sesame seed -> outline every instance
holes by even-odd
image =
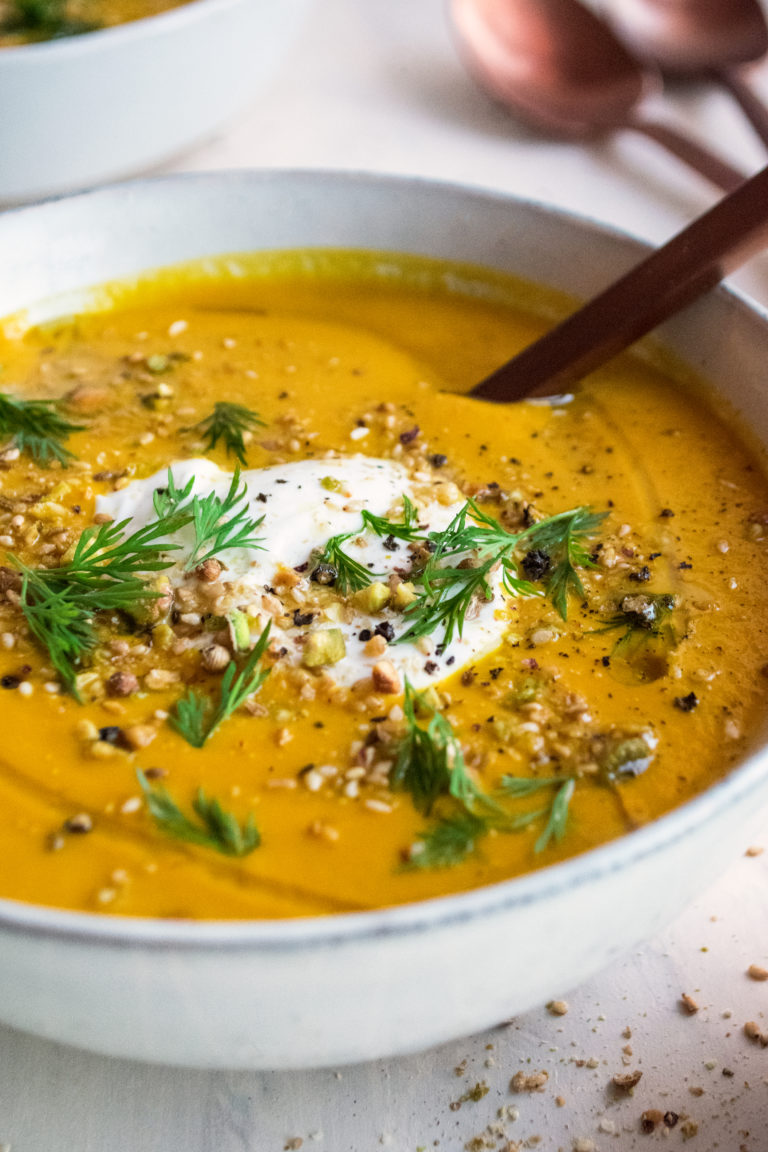
[[[364,806],[370,810],[381,813],[392,813],[392,806],[383,801],[373,798],[369,798],[363,801]]]

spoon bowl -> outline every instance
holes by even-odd
[[[714,68],[746,64],[760,58],[768,52],[768,26],[759,0],[613,0],[604,13],[637,55],[653,62],[667,73],[685,76],[696,75]]]
[[[589,10],[568,0],[518,0],[501,3],[496,0],[453,0],[453,19],[468,66],[482,87],[503,104],[514,108],[519,116],[536,129],[570,137],[591,137],[621,126],[643,98],[661,87],[652,72],[641,69],[604,23],[596,19]]]
[[[537,130],[565,139],[595,138],[620,129],[631,129],[655,140],[720,188],[729,192],[740,185],[744,176],[704,147],[666,125],[638,117],[638,104],[661,86],[657,75],[640,66],[606,24],[577,0],[452,0],[451,14],[459,48],[478,84],[494,99],[513,111],[519,118]]]
[[[673,76],[690,77],[699,76],[718,83],[734,97],[762,141],[768,146],[768,110],[740,74],[740,66],[760,59],[768,53],[768,22],[759,0],[614,0],[605,14],[619,35],[638,56]]]

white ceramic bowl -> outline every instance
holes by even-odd
[[[286,922],[185,923],[98,917],[0,901],[0,1018],[19,1028],[106,1053],[201,1067],[285,1068],[336,1064],[405,1053],[489,1026],[575,986],[666,923],[748,843],[756,815],[768,799],[767,733],[757,733],[753,753],[726,779],[683,807],[629,836],[544,871],[473,892],[377,912]],[[298,246],[346,246],[405,251],[486,264],[582,296],[593,292],[636,260],[643,246],[593,225],[506,196],[410,179],[324,173],[241,173],[189,176],[134,183],[0,216],[0,315],[30,306],[42,317],[53,309],[47,298],[155,267],[206,255]],[[763,443],[768,445],[768,319],[721,289],[666,326],[663,336],[671,347],[707,375]]]
[[[191,0],[183,6],[152,17],[86,34],[42,43],[0,49],[0,202],[20,202],[76,190],[145,170],[202,141],[265,88],[287,52],[311,0]]]

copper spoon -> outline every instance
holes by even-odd
[[[596,137],[620,129],[629,129],[649,136],[726,192],[736,188],[745,177],[710,151],[664,124],[639,118],[634,110],[642,98],[659,86],[660,80],[639,65],[604,22],[576,0],[451,0],[451,13],[460,48],[472,73],[488,94],[516,112],[519,117],[537,129],[569,139]]]
[[[737,66],[758,60],[768,54],[768,23],[759,0],[611,0],[610,5],[604,4],[604,15],[634,53],[673,76],[701,76],[717,82],[735,97],[761,140],[768,146],[768,110],[741,76]]]
[[[508,402],[534,395],[562,392],[700,296],[768,245],[768,166],[663,245],[616,282],[474,387],[470,395],[497,402]]]

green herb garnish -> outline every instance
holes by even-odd
[[[191,504],[192,519],[195,535],[195,542],[193,550],[185,564],[185,571],[191,571],[205,561],[233,548],[260,549],[260,539],[252,535],[263,523],[264,517],[252,521],[248,514],[247,486],[245,482],[239,487],[240,472],[238,466],[234,473],[230,487],[223,500],[212,491],[207,497],[194,497]]]
[[[534,525],[524,533],[526,549],[538,549],[548,555],[551,567],[544,579],[549,597],[563,620],[567,620],[567,603],[569,591],[584,601],[585,591],[577,569],[595,567],[594,563],[586,546],[586,540],[596,532],[607,513],[594,513],[584,506],[549,518]]]
[[[440,817],[431,827],[422,832],[412,850],[406,866],[410,869],[432,869],[452,867],[461,862],[474,851],[479,840],[488,833],[488,825],[486,820],[464,810],[449,816]]]
[[[98,599],[92,595],[64,585],[57,587],[38,577],[37,572],[22,567],[23,575],[21,597],[22,610],[30,631],[39,644],[47,650],[52,663],[68,690],[79,699],[76,684],[77,670],[96,645],[96,636],[93,619]]]
[[[192,523],[195,538],[192,550],[184,565],[184,571],[192,571],[206,560],[232,548],[261,549],[260,539],[252,535],[263,523],[264,517],[252,521],[248,515],[247,485],[244,481],[240,488],[240,469],[236,467],[229,489],[223,500],[214,491],[203,497],[191,496],[194,480],[192,476],[183,490],[177,487],[172,472],[169,467],[167,485],[153,493],[153,504],[157,517],[167,516],[174,511],[187,516],[183,526]]]
[[[260,846],[261,838],[252,813],[242,826],[232,814],[224,810],[217,799],[207,797],[202,788],[198,789],[191,806],[199,821],[196,823],[184,814],[165,788],[151,786],[144,773],[137,768],[137,778],[144,793],[148,808],[160,828],[169,836],[190,843],[213,849],[229,856],[244,857]]]
[[[678,636],[672,617],[677,601],[673,594],[644,592],[628,594],[621,600],[618,612],[607,620],[603,626],[595,630],[598,634],[622,628],[622,634],[613,645],[610,656],[627,664],[635,679],[647,682],[659,679],[667,674],[669,666],[669,654],[678,644]]]
[[[544,830],[535,845],[535,852],[539,853],[545,849],[553,838],[559,843],[565,833],[569,807],[576,783],[576,777],[549,776],[545,777],[517,777],[507,774],[502,779],[498,794],[506,797],[523,798],[547,789],[556,789],[549,811],[547,823]],[[544,813],[531,813],[531,821]]]
[[[404,610],[410,625],[397,642],[413,641],[443,626],[446,645],[456,634],[461,635],[467,614],[473,601],[492,599],[491,573],[501,565],[503,586],[510,595],[544,595],[525,575],[524,553],[536,548],[546,555],[547,569],[544,585],[560,615],[566,619],[568,592],[585,595],[576,567],[594,566],[583,541],[598,528],[605,516],[582,507],[552,517],[515,534],[507,531],[498,521],[484,513],[472,499],[467,502],[444,531],[419,534],[417,509],[407,496],[403,495],[403,521],[393,521],[363,510],[361,531],[334,536],[327,542],[319,560],[337,569],[335,582],[343,596],[370,585],[374,576],[340,547],[347,540],[368,530],[379,536],[424,542],[430,554],[422,570],[410,577],[419,587],[420,595]]]
[[[534,851],[540,854],[553,840],[559,842],[565,834],[570,803],[576,784],[576,777],[525,777],[504,776],[493,798],[482,791],[468,774],[461,748],[449,722],[428,704],[407,682],[403,707],[408,730],[399,743],[390,778],[391,789],[410,792],[417,809],[424,814],[436,816],[433,823],[421,832],[406,866],[419,869],[448,867],[459,863],[476,848],[478,841],[493,831],[506,834],[523,831],[546,816],[546,825],[536,841]],[[497,801],[526,798],[542,791],[553,789],[555,794],[549,807],[514,814]],[[432,712],[426,729],[418,723],[416,711],[419,706]]]
[[[503,587],[511,595],[542,595],[541,591],[519,572],[526,569],[521,555],[537,548],[546,553],[548,564],[545,587],[560,615],[567,619],[567,597],[570,590],[583,598],[584,590],[576,568],[593,566],[583,540],[596,530],[606,515],[579,508],[559,514],[516,533],[509,532],[497,521],[482,511],[473,500],[469,500],[443,532],[431,532],[428,537],[433,550],[422,572],[411,578],[420,585],[420,595],[404,611],[411,624],[398,642],[411,641],[430,634],[441,626],[445,629],[444,642],[449,643],[455,633],[461,635],[470,606],[475,601],[492,599],[491,572],[501,565]]]
[[[527,830],[537,820],[546,814],[546,809],[514,815],[513,817],[504,813],[483,815],[467,810],[439,815],[432,825],[421,832],[406,867],[424,869],[451,867],[460,863],[477,848],[478,842],[492,831],[511,833]]]
[[[552,776],[536,777],[519,777],[508,774],[502,777],[499,787],[500,794],[509,797],[522,798],[553,787],[557,787],[573,777]]]
[[[440,626],[444,627],[444,643],[449,644],[455,632],[461,636],[468,610],[475,600],[491,600],[490,573],[499,564],[504,565],[504,582],[509,592],[534,595],[538,592],[530,582],[519,579],[508,563],[521,535],[508,533],[499,523],[487,516],[472,501],[468,501],[443,532],[429,534],[432,552],[422,572],[411,578],[420,585],[420,595],[404,610],[411,626],[399,638],[399,642],[411,641],[430,634]],[[472,524],[470,517],[480,522]]]
[[[548,847],[551,841],[560,842],[565,834],[569,810],[569,806],[575,790],[575,782],[572,778],[559,785],[550,808],[549,816],[545,827],[535,844],[534,849],[536,853],[540,853]]]
[[[258,666],[267,646],[271,626],[268,622],[246,662],[238,673],[236,661],[231,661],[224,672],[219,689],[219,698],[216,704],[208,697],[191,689],[177,702],[170,718],[171,725],[193,747],[202,748],[214,731],[242,705],[247,698],[259,690],[269,674],[270,669],[262,669]]]
[[[244,433],[266,425],[257,413],[240,404],[224,401],[215,402],[212,414],[194,426],[194,430],[200,432],[206,439],[206,449],[210,450],[216,447],[220,439],[224,443],[227,454],[234,454],[242,466],[246,466],[246,453]]]
[[[140,605],[157,596],[143,577],[147,572],[156,572],[170,567],[173,562],[164,555],[179,546],[168,543],[167,536],[188,521],[184,513],[174,512],[124,537],[129,520],[86,528],[78,540],[71,560],[55,569],[30,569],[14,557],[10,558],[22,573],[21,607],[31,631],[40,644],[48,651],[51,661],[68,689],[77,697],[76,673],[97,643],[93,619],[97,613],[118,610],[133,612]]]
[[[406,618],[411,621],[410,626],[399,638],[399,642],[411,641],[430,634],[441,625],[445,628],[444,643],[449,644],[455,631],[461,635],[467,611],[474,599],[490,600],[492,596],[489,574],[496,561],[490,559],[460,568],[450,562],[454,559],[466,560],[475,547],[474,540],[467,540],[467,521],[473,507],[468,501],[443,532],[429,534],[433,552],[421,573],[411,579],[420,584],[420,595],[406,609]],[[515,540],[511,539],[504,547],[513,548]]]
[[[331,566],[336,575],[326,582],[333,583],[343,596],[347,596],[368,586],[373,582],[373,574],[363,565],[351,557],[343,550],[342,545],[349,539],[359,535],[356,531],[330,537],[319,556],[319,564]]]
[[[492,802],[477,786],[468,773],[462,749],[450,723],[439,711],[428,704],[423,695],[414,690],[406,679],[403,703],[406,731],[398,744],[395,761],[390,774],[390,785],[394,791],[407,791],[419,812],[429,816],[437,799],[441,796],[450,796],[470,812],[482,805],[494,806]],[[417,709],[430,715],[426,728],[420,725],[417,718]]]
[[[449,721],[406,681],[403,705],[406,729],[397,746],[394,763],[390,775],[390,786],[393,791],[406,791],[410,794],[418,811],[428,816],[439,806],[434,823],[418,835],[417,847],[407,865],[414,868],[448,867],[459,862],[474,849],[478,840],[495,828],[501,831],[513,831],[529,825],[538,813],[513,818],[475,783],[468,771],[461,746]],[[430,716],[425,727],[419,723],[418,712]]]
[[[58,401],[48,400],[21,400],[0,392],[0,438],[10,437],[20,451],[28,454],[40,465],[47,466],[55,459],[66,467],[74,454],[62,444],[71,433],[82,430],[83,426],[72,423],[60,415]]]
[[[156,517],[160,520],[180,510],[182,505],[190,500],[195,479],[193,474],[183,489],[178,489],[171,469],[169,467],[167,478],[167,486],[155,489],[153,493],[153,505]]]
[[[418,514],[416,508],[407,495],[403,494],[403,521],[396,522],[363,510],[361,514],[363,520],[364,528],[368,528],[378,536],[384,538],[391,537],[410,541],[418,538]]]
[[[318,558],[320,565],[327,565],[334,570],[335,575],[328,573],[329,578],[320,582],[332,583],[344,597],[368,587],[375,577],[365,566],[352,558],[343,549],[342,545],[348,540],[361,535],[368,529],[381,537],[391,536],[405,540],[417,539],[417,510],[407,495],[403,494],[403,521],[395,522],[363,510],[361,514],[363,523],[358,531],[341,534],[329,538]],[[329,488],[328,480],[334,487],[337,483],[328,477],[320,481],[323,487]]]
[[[78,540],[71,560],[57,568],[30,569],[14,557],[13,562],[22,571],[21,607],[34,637],[48,651],[51,661],[68,689],[77,697],[76,674],[96,644],[94,617],[99,613],[118,610],[132,613],[159,594],[147,584],[146,575],[172,568],[175,559],[168,556],[182,547],[168,538],[192,524],[196,542],[184,570],[190,570],[220,552],[233,547],[255,548],[260,545],[251,534],[262,522],[249,520],[246,506],[239,507],[245,496],[245,485],[239,489],[239,472],[235,473],[227,496],[190,497],[193,479],[182,489],[177,488],[170,469],[167,487],[154,493],[154,505],[157,519],[126,536],[129,519],[86,528]]]

